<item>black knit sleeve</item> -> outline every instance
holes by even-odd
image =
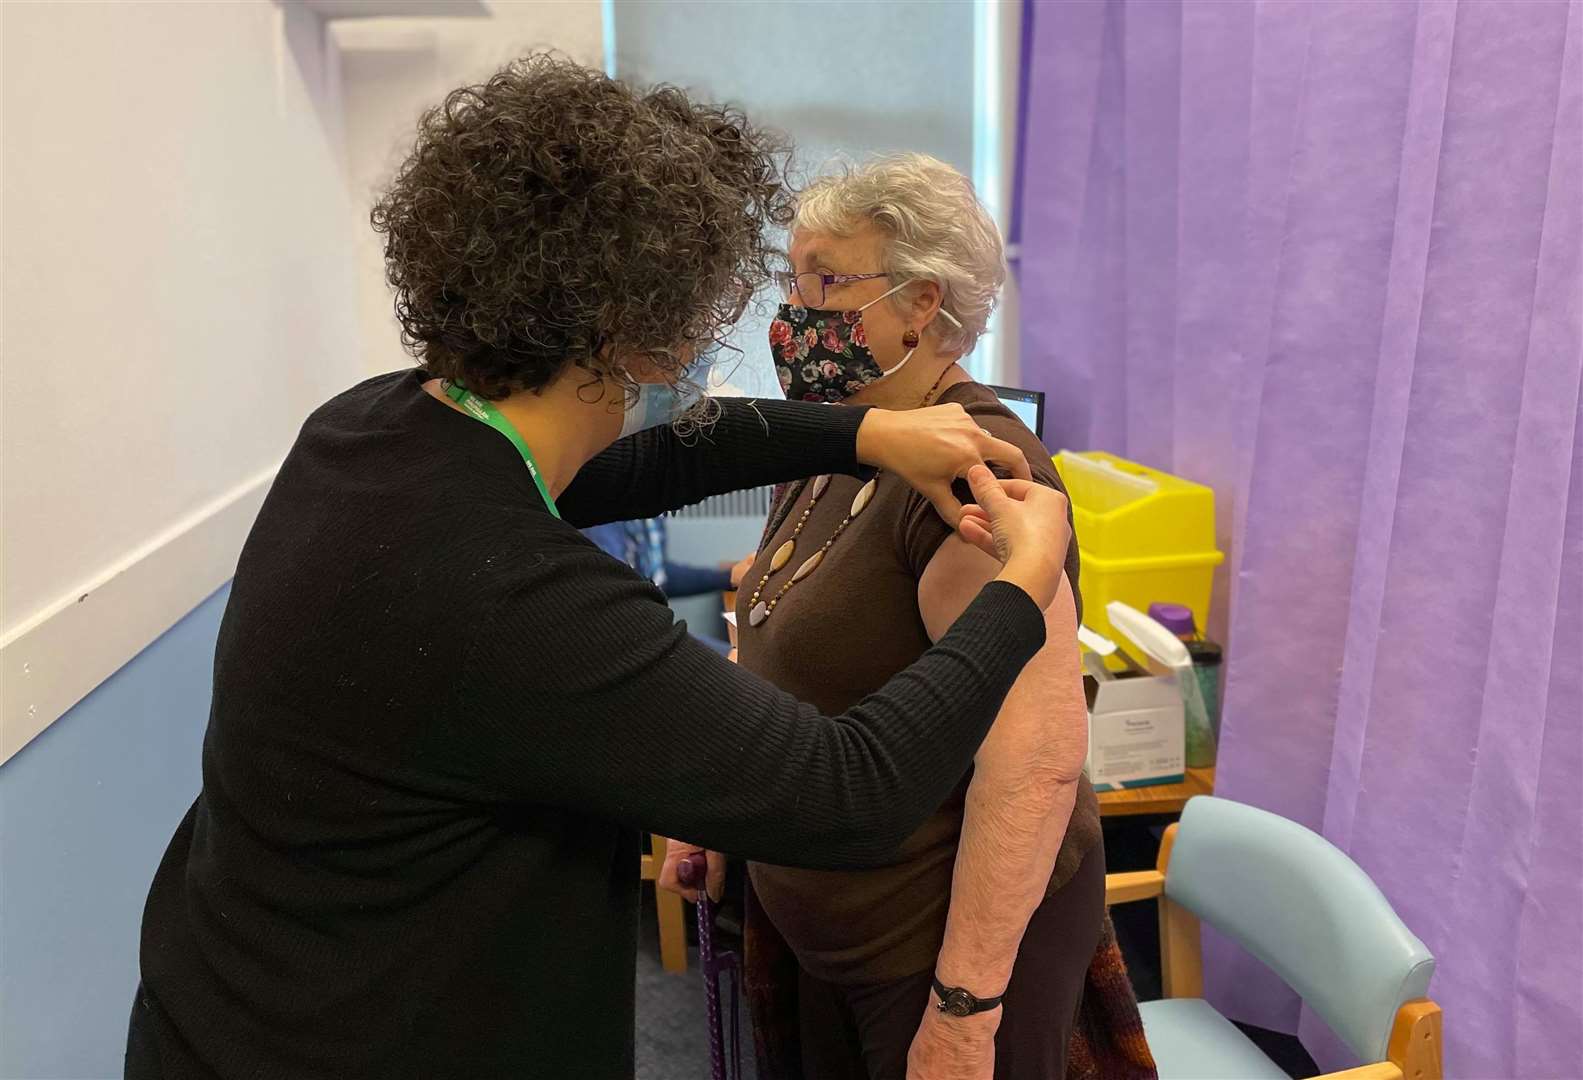
[[[743,398],[722,398],[720,416],[707,430],[683,439],[668,427],[652,429],[617,442],[586,464],[556,502],[565,520],[579,528],[614,521],[653,516],[700,501],[712,495],[828,473],[858,474],[863,471],[856,458],[856,439],[866,408]]]
[[[490,798],[562,807],[776,864],[824,868],[852,868],[881,864],[961,780],[1016,676],[1045,640],[1042,614],[1024,591],[1003,582],[990,582],[944,637],[886,685],[840,716],[825,716],[692,640],[651,587],[603,555],[571,553],[506,600],[480,631],[456,689],[457,752],[466,754],[465,770]]]

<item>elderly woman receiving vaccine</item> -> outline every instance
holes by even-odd
[[[1094,793],[1084,777],[1086,714],[1077,643],[1077,552],[1065,528],[1053,531],[1065,564],[1055,601],[1045,609],[1046,643],[1021,671],[968,774],[880,868],[807,868],[770,859],[751,862],[746,934],[750,1002],[770,1075],[826,1080],[984,1079],[1060,1080],[1090,965],[1104,934],[1104,854]],[[904,154],[818,181],[798,198],[780,310],[767,342],[787,398],[926,413],[944,404],[963,408],[985,431],[1014,444],[1031,465],[1032,479],[1010,483],[1011,494],[1061,491],[1048,451],[958,363],[983,333],[1006,272],[999,233],[963,176],[938,160]],[[875,478],[826,475],[780,488],[757,558],[742,576],[737,612],[740,664],[792,694],[836,711],[863,699],[939,643],[1000,566],[975,514],[955,528],[906,477],[884,470]],[[672,867],[697,845],[676,842],[667,861]]]

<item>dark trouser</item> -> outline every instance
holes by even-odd
[[[1098,944],[1103,921],[1105,864],[1102,844],[1091,850],[1072,879],[1042,903],[1029,921],[1005,996],[1003,1017],[996,1036],[995,1080],[1061,1080],[1065,1075],[1067,1044],[1075,1021],[1088,969]],[[806,1080],[905,1080],[908,1050],[926,1008],[933,1000],[931,970],[897,982],[861,987],[836,986],[801,973],[799,989],[800,1037]]]

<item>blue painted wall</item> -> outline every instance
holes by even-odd
[[[126,1027],[137,976],[138,935],[146,891],[173,830],[199,790],[201,744],[210,701],[213,649],[229,586],[208,599],[0,768],[0,1078],[7,1080],[91,1080],[121,1076]]]

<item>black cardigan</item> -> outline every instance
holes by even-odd
[[[159,1046],[166,1077],[630,1077],[633,1067],[633,990],[641,829],[772,863],[838,868],[880,863],[960,779],[1017,673],[1044,640],[1041,613],[1020,589],[992,582],[935,648],[848,714],[824,717],[688,638],[654,587],[583,539],[574,526],[661,513],[716,493],[825,472],[853,472],[860,411],[780,402],[728,401],[712,433],[689,447],[665,429],[620,442],[581,471],[551,517],[514,448],[495,431],[427,396],[415,371],[368,380],[314,412],[287,458],[244,547],[219,635],[201,793],[177,830],[154,880],[144,916],[137,1028]]]

